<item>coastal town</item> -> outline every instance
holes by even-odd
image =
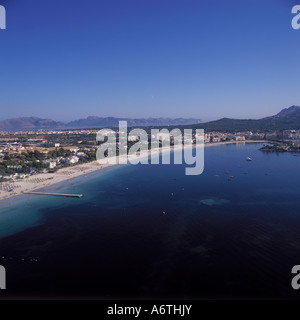
[[[71,168],[78,165],[92,162],[96,160],[97,143],[96,138],[98,130],[82,129],[84,130],[52,131],[46,131],[40,130],[36,131],[4,132],[0,132],[0,182],[3,182],[27,178],[38,173],[54,173],[63,168]],[[209,144],[229,142],[235,142],[242,143],[246,141],[264,141],[274,142],[270,145],[264,146],[264,151],[296,151],[300,150],[300,130],[287,130],[279,132],[277,131],[265,133],[248,131],[233,133],[210,132],[205,133],[204,140],[204,144]],[[193,142],[195,142],[195,134],[193,134]],[[136,142],[129,140],[129,144]],[[149,141],[152,139],[149,133]],[[138,140],[138,136],[137,138],[132,140]]]
[[[64,168],[93,161],[96,153],[96,143],[95,136],[97,131],[87,130],[73,131],[46,131],[6,132],[0,132],[0,179],[19,179],[28,177],[36,173],[45,172],[54,172],[61,168]]]
[[[111,164],[99,164],[96,160],[96,152],[101,142],[97,142],[96,138],[99,129],[78,129],[76,130],[44,130],[9,132],[0,132],[0,200],[9,198],[45,188],[55,184],[97,171],[104,168],[111,166]],[[213,131],[204,133],[204,142],[205,146],[232,143],[243,144],[249,142],[265,142],[264,146],[259,150],[270,152],[300,151],[300,130],[284,130],[286,131],[265,132],[258,132],[246,131],[242,132],[228,133]],[[148,135],[148,141],[144,141],[146,150],[150,148],[152,139],[156,137],[160,142],[161,147],[165,139],[170,139],[169,144],[174,146],[174,138],[168,134],[162,133],[155,137],[149,128],[144,128]],[[139,140],[139,137],[130,135],[127,139],[127,146],[124,147],[128,149]],[[197,137],[195,129],[190,142],[195,144]],[[106,148],[111,149],[115,147],[106,141]],[[120,132],[116,131],[118,138]],[[122,150],[117,149],[117,153]]]
[[[57,131],[46,131],[40,130],[36,131],[4,132],[0,132],[0,182],[26,178],[38,173],[54,173],[63,168],[69,168],[78,165],[95,161],[96,159],[97,144],[96,137],[98,130],[92,130],[85,129],[81,130]],[[263,146],[265,151],[296,151],[300,150],[300,130],[286,130],[279,132],[278,131],[266,133],[258,132],[254,133],[251,131],[232,133],[212,132],[205,133],[204,140],[205,144],[228,142],[263,141],[264,140],[272,142],[272,145]],[[193,142],[195,142],[195,134],[193,134]],[[149,133],[149,141],[152,139]],[[137,136],[134,140],[138,140]],[[129,141],[132,143],[136,141]]]

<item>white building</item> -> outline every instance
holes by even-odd
[[[52,143],[47,143],[46,146],[49,147],[56,147],[56,148],[60,147],[60,143],[56,143],[50,142]]]
[[[78,152],[77,151],[76,156],[80,158],[79,159],[85,158],[86,156],[87,155],[83,152]]]
[[[79,162],[79,158],[76,156],[71,156],[67,158],[66,159],[66,163],[71,164],[75,164]]]
[[[77,148],[72,148],[68,150],[71,152],[76,153],[81,149]]]
[[[212,141],[213,143],[217,143],[221,141],[221,138],[219,136],[215,136],[212,138]]]
[[[51,159],[47,160],[43,160],[43,163],[46,168],[53,169],[57,166],[57,162],[54,160]]]
[[[49,162],[49,169],[54,169],[57,165],[56,161],[53,161]]]

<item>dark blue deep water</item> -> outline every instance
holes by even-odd
[[[26,297],[41,297],[156,298],[298,298],[300,294],[291,287],[291,268],[300,262],[300,158],[290,153],[264,153],[258,150],[260,144],[234,145],[205,147],[205,170],[201,176],[184,176],[184,165],[129,165],[75,179],[65,184],[50,187],[46,190],[85,194],[83,199],[54,198],[38,196],[29,196],[0,203],[0,264],[7,268],[7,286],[6,295]],[[245,160],[247,156],[253,158],[252,163]]]

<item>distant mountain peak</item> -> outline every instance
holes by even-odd
[[[291,116],[300,115],[300,107],[295,105],[292,106],[288,108],[283,109],[274,117],[287,117]]]

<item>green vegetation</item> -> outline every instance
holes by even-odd
[[[68,150],[66,150],[62,148],[52,151],[49,151],[47,155],[47,158],[50,159],[52,158],[53,159],[60,157],[68,157],[72,155],[72,152]]]

